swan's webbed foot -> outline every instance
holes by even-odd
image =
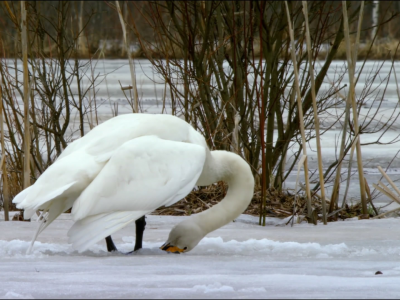
[[[125,254],[130,254],[142,248],[142,246],[143,236],[146,224],[145,220],[145,216],[142,216],[142,217],[135,221],[136,229],[136,237],[134,250],[127,253]],[[105,238],[108,252],[111,252],[118,251],[111,237],[112,236],[109,236]]]

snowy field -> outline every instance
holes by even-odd
[[[284,226],[286,220],[269,218],[267,227],[257,226],[258,218],[245,215],[240,216],[236,221],[208,235],[193,251],[183,254],[170,254],[158,249],[166,239],[171,228],[186,217],[148,216],[143,249],[132,255],[106,252],[105,242],[101,242],[81,254],[73,250],[67,242],[66,232],[72,224],[68,214],[64,214],[43,232],[36,243],[32,254],[24,255],[38,222],[0,222],[0,298],[22,299],[27,298],[398,298],[400,294],[400,247],[399,230],[400,220],[392,218],[382,220],[344,221],[315,226],[304,223],[292,227]],[[126,252],[132,250],[134,245],[134,225],[130,225],[114,235],[117,247]],[[379,270],[383,275],[374,275]]]

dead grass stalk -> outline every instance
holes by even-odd
[[[285,1],[286,11],[291,43],[291,53],[295,78],[295,87],[297,95],[297,104],[300,123],[300,130],[302,138],[302,146],[303,156],[305,156],[304,165],[304,169],[306,188],[306,193],[308,201],[308,216],[310,219],[312,215],[311,202],[311,196],[309,178],[308,173],[307,150],[306,140],[305,136],[304,121],[302,106],[302,100],[299,79],[298,69],[296,56],[295,51],[294,35],[288,6],[287,1]]]

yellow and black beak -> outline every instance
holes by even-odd
[[[182,252],[184,252],[184,249],[180,249],[179,247],[174,246],[169,243],[166,243],[160,247],[160,249],[165,251],[167,252],[179,254]]]

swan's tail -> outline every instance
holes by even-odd
[[[47,193],[43,195],[40,183],[31,186],[19,193],[12,201],[17,204],[17,208],[24,209],[24,219],[30,219],[38,209],[42,210],[40,218],[40,224],[34,235],[30,246],[27,251],[27,254],[29,254],[38,235],[62,213],[68,209],[71,208],[76,198],[75,196],[71,197],[66,197],[62,194],[66,194],[71,187],[73,187],[76,182],[72,182]],[[38,197],[36,199],[32,196]]]
[[[62,213],[71,207],[76,199],[97,175],[106,163],[106,159],[99,160],[99,158],[88,154],[84,151],[76,151],[58,160],[47,169],[38,179],[35,184],[21,192],[14,198],[13,202],[17,204],[17,208],[24,209],[24,218],[27,219],[31,218],[37,210],[43,210],[43,213],[47,215],[47,218],[41,218],[41,222],[32,240],[32,246],[38,235]]]
[[[59,197],[58,199],[54,199],[47,204],[43,209],[39,218],[40,223],[32,239],[30,246],[27,251],[26,254],[30,253],[37,238],[40,233],[45,229],[61,214],[67,210],[72,207],[75,198]]]
[[[13,202],[14,203],[18,204],[24,201],[28,195],[30,190],[31,192],[33,187],[34,186],[31,186],[27,188],[22,191],[17,195],[14,197]]]
[[[73,244],[73,248],[81,252],[85,251],[87,249],[92,245],[126,226],[130,223],[137,220],[149,211],[128,211],[126,212],[120,212],[106,213],[87,217],[76,222],[74,224],[68,232],[69,242]]]

